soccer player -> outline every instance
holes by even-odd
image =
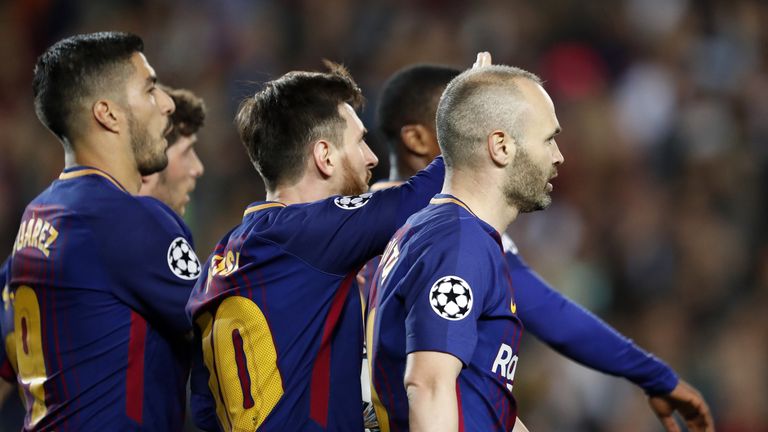
[[[173,100],[176,109],[170,117],[174,128],[167,137],[168,147],[166,152],[168,159],[168,164],[166,168],[159,172],[142,177],[142,182],[139,194],[153,196],[172,208],[178,215],[183,216],[190,199],[190,193],[195,189],[196,180],[204,173],[204,167],[197,155],[194,146],[197,141],[197,133],[204,123],[206,112],[203,100],[190,91],[183,89],[176,89],[160,86]]]
[[[674,373],[666,364],[646,352],[595,316],[553,289],[523,261],[510,238],[502,234],[506,258],[515,292],[518,318],[523,322],[526,330],[569,358],[601,372],[623,377],[638,385],[648,394],[651,407],[668,431],[676,431],[672,412],[690,413],[691,418],[709,418],[707,405],[699,393]],[[378,128],[389,146],[391,167],[389,181],[375,184],[373,190],[398,184],[405,178],[422,167],[440,151],[435,130],[435,115],[440,95],[450,80],[462,72],[457,69],[435,65],[416,65],[399,70],[384,86],[377,113]],[[378,259],[365,266],[366,288],[370,286]],[[369,335],[372,328],[370,324],[367,328]]]
[[[379,414],[386,431],[390,425],[408,428],[408,400],[413,430],[444,430],[459,424],[470,430],[490,430],[491,425],[503,425],[507,431],[514,420],[514,399],[502,389],[511,389],[517,362],[516,344],[520,341],[518,321],[524,310],[557,311],[559,331],[561,313],[566,320],[582,321],[582,329],[595,330],[619,370],[632,368],[621,362],[641,359],[640,366],[627,377],[646,377],[649,385],[662,386],[669,375],[651,376],[666,368],[617,335],[607,335],[601,323],[562,297],[558,298],[514,256],[503,257],[500,234],[519,211],[532,211],[549,204],[550,180],[562,158],[553,139],[559,128],[551,103],[536,77],[514,68],[498,68],[493,73],[475,72],[460,76],[449,87],[442,100],[437,122],[448,170],[444,192],[453,192],[453,196],[437,196],[430,207],[412,217],[388,247],[371,293],[372,344],[371,348],[374,385],[382,404]],[[430,111],[429,102],[454,72],[423,67],[403,73],[389,86],[406,87],[416,80],[422,96],[410,94],[406,100],[420,105],[399,104],[397,113],[387,113],[410,123],[396,128],[397,123],[381,122],[381,128],[401,134],[405,154],[393,155],[394,176],[436,147],[430,145],[433,127],[419,114]],[[708,411],[699,394],[680,381],[672,395],[654,400],[670,413],[676,408],[691,415],[691,424],[712,427]],[[536,323],[543,338],[553,344],[560,340],[566,353],[585,335],[567,330],[558,336],[552,324]],[[429,405],[443,398],[443,406],[459,401],[459,409],[447,425],[426,422]],[[474,142],[474,150],[464,151],[456,144]],[[405,375],[406,391],[392,385]],[[595,363],[582,350],[572,354]],[[380,115],[388,110],[386,92]],[[638,350],[623,358],[625,349]]]
[[[25,430],[77,430],[82,431],[127,430],[167,431],[182,429],[188,364],[187,339],[191,326],[183,310],[200,268],[190,243],[189,231],[175,212],[157,200],[133,195],[139,192],[141,177],[162,170],[167,165],[166,146],[174,104],[171,98],[156,86],[156,74],[143,55],[143,42],[137,35],[107,32],[73,36],[57,42],[38,58],[34,74],[33,87],[36,113],[43,124],[63,142],[66,168],[60,177],[26,207],[12,252],[8,296],[13,308],[13,337],[19,385],[23,388],[26,409]]]
[[[183,89],[174,89],[160,85],[159,87],[171,97],[176,108],[170,118],[174,128],[167,136],[168,148],[166,152],[168,164],[162,171],[143,177],[139,195],[148,195],[160,200],[173,209],[179,216],[183,216],[190,198],[189,194],[194,190],[196,179],[203,174],[204,168],[194,149],[197,138],[197,131],[203,126],[205,117],[205,106],[203,100],[190,91]],[[16,383],[15,348],[12,331],[0,332],[0,335],[5,335],[0,345],[0,379],[0,407],[14,387],[8,383]],[[6,260],[0,268],[0,279],[4,288],[0,312],[0,329],[13,330],[13,321],[12,306],[6,280],[10,261]],[[6,346],[14,351],[10,357],[6,353]]]
[[[203,353],[219,424],[225,430],[336,431],[362,431],[359,352],[362,345],[361,305],[355,276],[364,262],[381,253],[390,237],[409,215],[424,207],[441,186],[444,170],[441,157],[401,186],[373,194],[365,193],[377,159],[365,142],[365,129],[355,112],[362,99],[361,91],[344,69],[334,65],[329,73],[292,72],[266,84],[264,89],[242,103],[235,121],[249,156],[267,187],[267,201],[255,202],[246,208],[242,222],[224,237],[204,265],[203,274],[192,295],[187,309],[201,332]],[[195,408],[198,427],[214,429],[206,420],[205,410]]]

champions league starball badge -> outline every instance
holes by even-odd
[[[473,300],[473,296],[471,288],[467,282],[458,276],[446,276],[439,279],[435,282],[430,290],[429,297],[430,304],[434,312],[443,318],[453,321],[461,320],[467,316],[471,311]]]
[[[372,196],[372,193],[365,193],[360,195],[354,196],[340,196],[335,198],[334,201],[335,205],[342,209],[347,210],[353,210],[361,207],[367,204],[370,200]]]
[[[192,249],[187,240],[182,237],[178,237],[171,242],[168,250],[167,257],[168,264],[172,272],[181,279],[190,280],[197,279],[201,271],[201,267],[198,259],[195,253]]]

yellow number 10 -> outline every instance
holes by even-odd
[[[259,427],[283,395],[282,379],[277,366],[277,354],[267,320],[261,310],[253,301],[244,297],[235,296],[225,299],[218,307],[214,316],[206,312],[196,320],[202,332],[203,353],[205,363],[210,375],[209,386],[216,401],[217,416],[225,430],[242,431],[253,431]]]

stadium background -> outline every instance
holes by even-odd
[[[679,373],[703,391],[712,408],[720,432],[768,431],[768,93],[768,2],[755,0],[632,0],[587,2],[575,0],[489,0],[476,2],[427,0],[141,1],[7,0],[0,5],[0,241],[9,252],[24,205],[58,175],[63,163],[61,146],[36,120],[31,101],[31,73],[35,58],[49,44],[72,33],[114,29],[134,32],[144,37],[147,55],[163,83],[191,89],[205,98],[210,112],[197,147],[206,171],[197,188],[187,216],[201,256],[206,256],[217,239],[239,220],[245,205],[264,196],[263,186],[238,141],[231,120],[239,100],[265,81],[293,69],[319,69],[322,57],[347,64],[370,102],[361,116],[371,129],[377,94],[384,80],[397,69],[412,62],[436,62],[468,67],[478,50],[490,50],[496,63],[516,64],[542,75],[554,100],[563,130],[559,143],[566,160],[555,185],[554,205],[545,212],[522,216],[510,230],[527,261],[557,287],[669,362]],[[533,431],[660,431],[639,390],[626,382],[596,374],[559,357],[529,336],[522,349],[515,390],[524,420]],[[0,411],[0,431],[19,429],[16,397]],[[374,137],[370,140],[381,160],[375,178],[387,176],[386,150]]]

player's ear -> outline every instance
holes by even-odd
[[[517,147],[514,139],[508,134],[500,130],[495,130],[487,137],[487,148],[492,161],[499,166],[505,166],[511,163],[514,159]]]
[[[330,142],[323,140],[319,140],[312,144],[312,160],[315,167],[323,177],[329,177],[332,175],[335,168],[335,164],[333,150],[333,146]]]
[[[121,114],[115,111],[117,105],[108,100],[97,100],[92,107],[92,114],[94,118],[102,127],[111,132],[116,133],[120,132],[119,118]]]
[[[407,150],[419,156],[425,156],[435,151],[431,148],[435,145],[433,143],[435,140],[434,135],[426,126],[419,124],[410,124],[402,127],[400,131],[400,137],[401,141]]]

